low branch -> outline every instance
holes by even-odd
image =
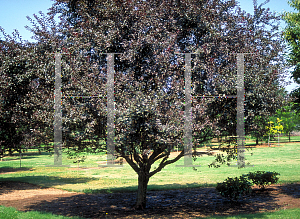
[[[153,163],[158,160],[170,154],[170,153],[167,154],[165,153],[158,155],[153,159]]]
[[[165,161],[169,158],[167,157],[165,157],[159,165],[159,167],[153,171],[149,173],[149,177],[150,177],[159,172],[167,165],[174,163],[180,159],[180,158],[184,156],[184,151],[185,150],[181,151],[181,153],[177,155],[177,157],[171,160],[167,161]]]
[[[137,174],[140,172],[140,168],[138,167],[136,163],[132,162],[134,161],[130,159],[129,156],[122,156],[126,161],[134,170]]]

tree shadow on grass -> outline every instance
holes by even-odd
[[[173,183],[171,184],[166,184],[162,185],[156,184],[152,184],[148,186],[148,191],[154,191],[165,190],[163,191],[170,190],[174,190],[178,189],[185,190],[199,188],[203,188],[214,187],[217,185],[215,184],[210,184],[204,183],[206,184],[200,183],[191,183],[181,184]]]
[[[216,185],[212,184],[206,184],[192,183],[180,184],[174,183],[172,184],[166,184],[162,185],[152,184],[148,185],[147,192],[156,191],[160,191],[177,190],[179,189],[183,191],[184,190],[206,187],[213,187]],[[121,193],[127,193],[129,192],[136,193],[138,188],[138,185],[134,186],[118,187],[104,188],[106,189],[84,189],[83,192],[87,194],[102,194]]]
[[[233,203],[224,199],[218,194],[214,188],[207,188],[171,190],[165,191],[151,191],[147,192],[147,205],[146,209],[137,211],[132,208],[136,200],[136,192],[115,193],[107,194],[80,194],[68,197],[64,197],[53,200],[43,200],[33,205],[28,206],[28,210],[44,211],[67,216],[78,216],[86,218],[115,218],[167,218],[174,217],[181,218],[200,217],[214,215],[232,215],[250,213],[257,213],[261,211],[266,211],[275,210],[281,207],[276,203],[275,198],[270,192],[263,195],[251,195],[247,196],[237,203]],[[128,191],[129,188],[122,188]]]
[[[4,166],[5,167],[0,167],[0,174],[4,174],[16,172],[23,171],[29,171],[33,169],[31,168],[24,167],[18,168],[16,168]]]
[[[21,177],[5,178],[0,179],[0,194],[5,193],[3,192],[8,193],[14,190],[20,190],[33,189],[46,188],[63,185],[67,184],[71,184],[86,183],[95,179],[84,177],[76,177],[68,178],[64,177],[48,176],[23,176],[25,177],[19,176]]]

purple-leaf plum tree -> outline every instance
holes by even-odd
[[[107,117],[106,100],[107,64],[105,59],[107,53],[121,53],[114,56],[115,140],[115,154],[125,159],[138,175],[138,193],[135,208],[142,209],[146,207],[146,193],[149,179],[168,165],[174,163],[184,156],[183,150],[176,158],[170,158],[170,153],[177,144],[183,149],[185,97],[185,64],[184,53],[198,53],[192,56],[192,96],[192,122],[191,127],[194,139],[193,148],[219,135],[236,135],[236,99],[217,98],[206,99],[201,96],[236,95],[236,80],[237,74],[236,53],[254,53],[245,58],[245,96],[246,129],[252,125],[252,116],[272,114],[280,104],[280,97],[277,92],[280,88],[279,82],[283,67],[280,54],[284,48],[277,31],[275,21],[280,19],[254,2],[256,11],[254,15],[247,14],[238,7],[236,1],[206,0],[189,1],[183,0],[166,1],[156,0],[142,1],[108,0],[104,1],[74,0],[57,0],[46,17],[35,17],[38,23],[31,28],[37,42],[34,46],[44,60],[49,60],[55,52],[62,52],[62,92],[64,96],[85,95],[103,95],[104,99],[86,100],[63,99],[63,111],[65,131],[70,134],[64,136],[64,147],[78,149],[78,143],[84,148],[92,146],[79,143],[96,136],[106,140],[106,130],[101,121]],[[54,85],[49,72],[47,77],[38,74],[39,81]],[[57,26],[50,22],[54,16],[59,16],[61,21]],[[41,70],[46,65],[41,58],[37,58]],[[219,162],[224,162],[226,158],[217,157]],[[271,29],[263,28],[270,23]],[[96,145],[95,148],[103,148],[103,145]],[[153,169],[154,162],[157,162],[157,168]],[[228,156],[235,154],[233,149]]]

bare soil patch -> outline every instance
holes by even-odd
[[[0,205],[11,206],[23,211],[29,211],[33,210],[50,212],[54,214],[69,216],[79,216],[87,218],[181,218],[202,217],[212,215],[230,215],[246,213],[254,213],[272,211],[291,208],[300,208],[300,183],[292,184],[273,185],[268,187],[265,191],[261,191],[254,187],[252,194],[247,196],[239,203],[231,203],[217,194],[215,188],[204,188],[179,190],[159,191],[149,191],[147,198],[147,208],[142,211],[137,211],[130,208],[135,204],[136,193],[92,194],[88,194],[69,192],[52,188],[43,188],[36,185],[20,182],[0,182]]]

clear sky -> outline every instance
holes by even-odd
[[[29,25],[30,27],[30,22],[26,18],[26,16],[34,17],[31,15],[36,14],[40,11],[47,13],[47,9],[51,7],[54,2],[53,0],[0,0],[0,26],[9,34],[13,33],[14,28],[18,30],[23,38],[24,39],[29,40],[32,35],[29,31],[26,30],[24,26]],[[270,7],[271,11],[275,11],[280,13],[284,11],[293,11],[293,9],[288,5],[287,0],[270,0],[265,7]],[[252,0],[236,0],[240,3],[240,7],[244,10],[252,14],[253,14],[253,7]],[[289,91],[296,87],[296,83],[286,87],[287,90]],[[265,2],[265,0],[257,0],[258,4]],[[282,28],[284,27],[284,23],[282,23]]]

